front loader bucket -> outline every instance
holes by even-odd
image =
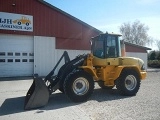
[[[26,110],[40,107],[44,106],[48,103],[49,97],[49,91],[46,85],[45,86],[45,82],[41,79],[43,78],[34,78],[34,80],[30,88],[27,93],[25,98],[25,102],[24,109]]]

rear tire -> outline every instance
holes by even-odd
[[[116,86],[120,94],[127,96],[131,96],[136,95],[136,94],[138,91],[140,87],[140,78],[138,74],[135,70],[126,70],[122,71],[122,72],[119,78],[116,82]]]
[[[76,70],[78,71],[74,71],[69,74],[66,78],[64,82],[64,89],[65,93],[72,101],[77,102],[82,102],[87,101],[87,100],[91,95],[93,93],[94,87],[94,83],[93,79],[91,75],[84,71],[80,71]]]

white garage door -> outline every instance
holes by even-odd
[[[34,55],[33,48],[33,38],[34,37],[30,36],[14,35],[0,34],[0,77],[4,77],[21,76],[31,76],[33,73]]]

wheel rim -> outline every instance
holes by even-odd
[[[135,89],[136,85],[137,85],[137,81],[135,77],[135,76],[132,75],[128,75],[125,80],[125,85],[126,89],[130,90],[130,91]]]
[[[87,92],[89,88],[89,84],[87,80],[88,79],[86,79],[82,77],[78,78],[74,81],[74,82],[72,87],[75,94],[78,95],[83,95]]]

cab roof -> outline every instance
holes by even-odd
[[[92,37],[92,39],[97,37],[100,36],[107,36],[105,35],[109,36],[107,35],[118,36],[123,36],[120,34],[111,33],[105,32],[107,33],[102,33],[94,37]]]

